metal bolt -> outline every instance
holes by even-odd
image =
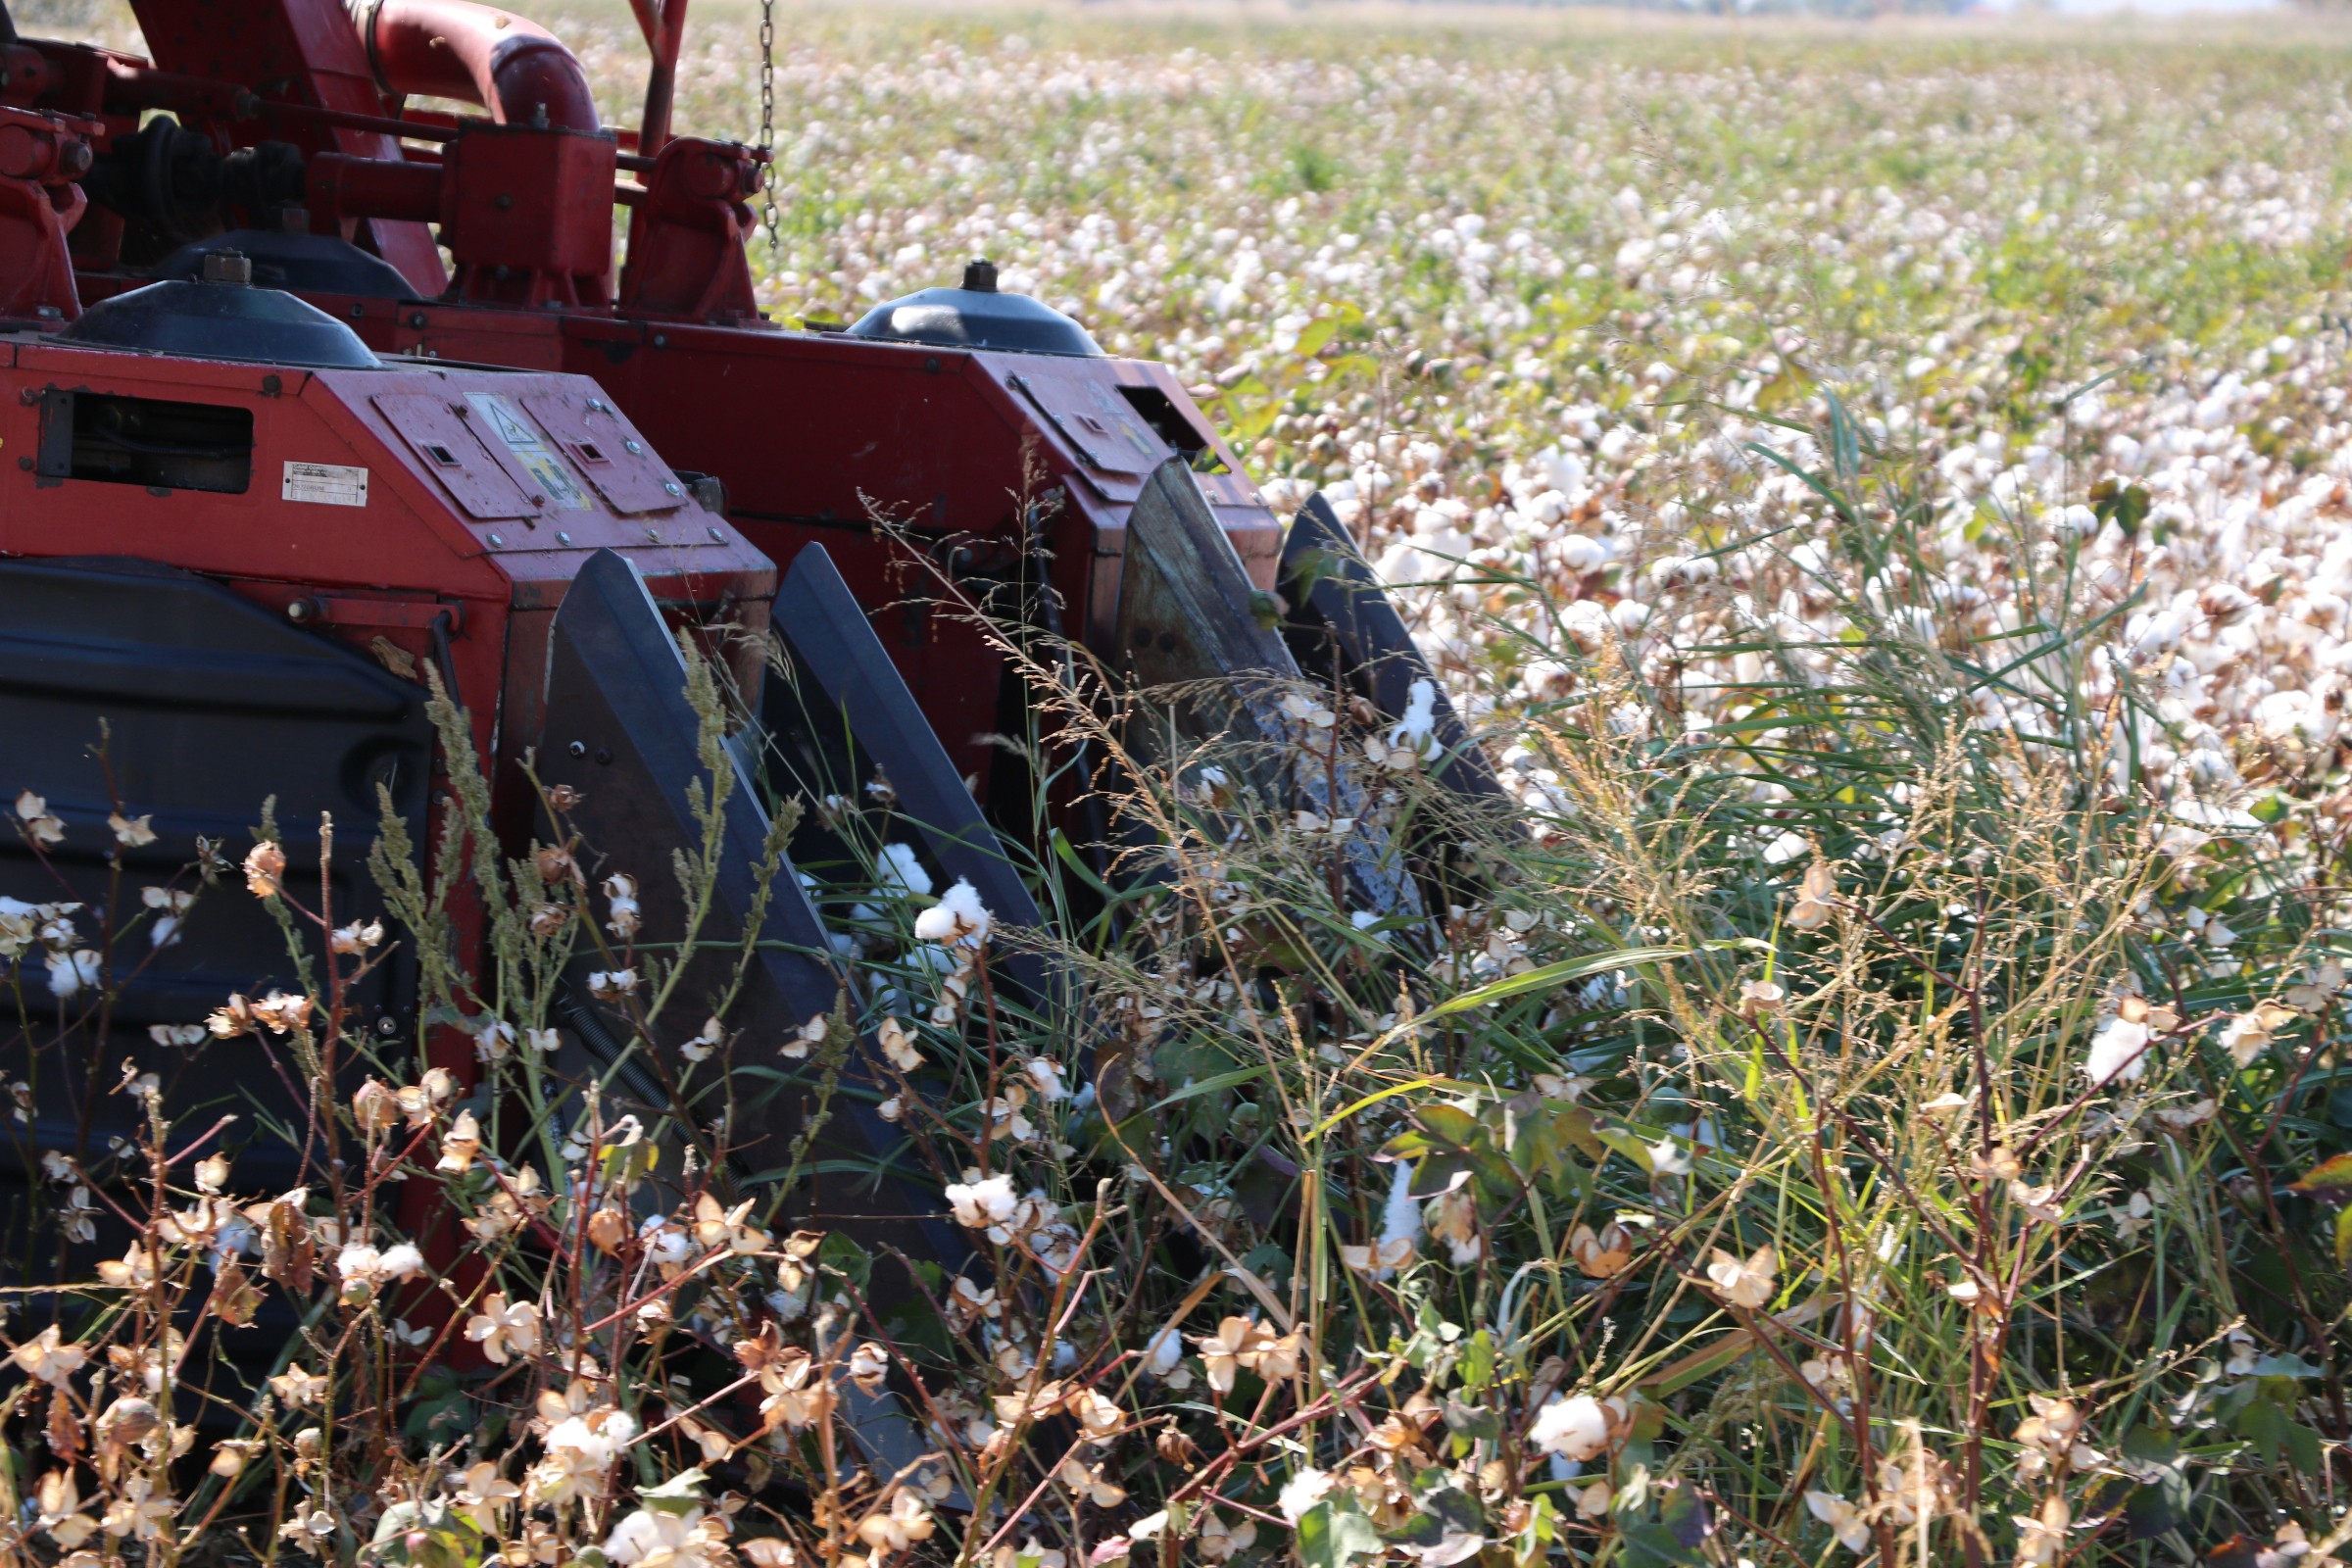
[[[382,1037],[389,1038],[396,1036],[400,1027],[397,1019],[387,1013],[379,1017],[376,1024],[377,1033]]]
[[[302,622],[312,619],[318,613],[319,608],[314,601],[306,598],[296,598],[286,605],[286,613],[291,621]]]
[[[708,532],[711,540],[715,542],[723,542],[724,536],[721,529],[714,525],[708,527]]]
[[[623,439],[624,450],[633,455],[640,454],[643,450],[640,444],[633,439]]]
[[[588,408],[593,412],[603,413],[608,412],[605,404],[600,399],[592,398],[588,400]]]
[[[585,743],[574,740],[567,748],[569,755],[576,759],[584,757],[587,750]]]
[[[356,303],[349,308],[349,315],[356,319],[364,318],[366,315],[366,307],[364,303]]]
[[[572,542],[570,534],[564,531],[559,531],[556,536],[560,544],[568,545]]]
[[[426,325],[427,319],[425,313],[419,311],[412,313],[409,318],[409,325],[414,328],[421,328]]]
[[[653,339],[653,345],[657,348],[664,348],[667,344],[666,334],[657,333]]]
[[[500,534],[494,532],[487,535],[489,544],[494,547],[503,547],[504,540]]]
[[[664,482],[663,489],[666,494],[674,497],[682,495],[681,487],[674,482]]]
[[[658,528],[648,527],[646,531],[648,541],[652,543],[661,543],[661,537]]]

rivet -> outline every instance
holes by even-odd
[[[585,757],[587,749],[585,743],[575,740],[569,744],[568,749],[569,755],[576,759]]]
[[[379,1035],[386,1038],[390,1038],[398,1034],[400,1026],[398,1020],[387,1013],[378,1018],[376,1028]]]
[[[663,487],[665,493],[673,497],[680,496],[682,492],[680,486],[674,482],[664,482]]]
[[[623,444],[626,451],[633,455],[639,454],[643,451],[641,445],[633,439],[625,439]]]
[[[646,531],[648,541],[654,543],[661,543],[661,537],[658,529],[649,526]]]
[[[487,535],[489,544],[495,547],[503,547],[503,538],[497,533],[493,532]]]
[[[600,413],[607,412],[606,407],[600,399],[592,398],[588,400],[588,407],[591,411]]]
[[[559,531],[556,536],[560,544],[567,545],[571,544],[572,540],[569,532]]]
[[[654,347],[662,348],[666,347],[667,341],[665,334],[658,333],[653,338]]]
[[[714,525],[708,527],[709,536],[715,542],[723,542],[724,536],[721,529]]]

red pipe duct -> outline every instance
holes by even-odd
[[[351,0],[352,15],[366,43],[380,85],[389,93],[440,97],[482,106],[494,122],[596,132],[602,126],[583,69],[569,50],[546,29],[513,14],[469,0]]]

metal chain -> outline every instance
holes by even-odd
[[[760,150],[768,156],[763,184],[764,203],[762,217],[768,235],[771,257],[779,254],[778,211],[774,193],[776,174],[773,158],[774,144],[774,81],[773,76],[774,0],[762,0],[759,38],[761,59]]]

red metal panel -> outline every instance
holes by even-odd
[[[683,505],[684,487],[651,451],[638,431],[604,398],[568,390],[529,394],[520,400],[533,418],[557,442],[612,511],[635,515],[674,511]]]
[[[1001,356],[986,362],[993,368],[1004,367],[1006,384],[1019,393],[1091,469],[1111,474],[1145,477],[1174,454],[1144,422],[1119,392],[1111,369],[1115,362],[1032,356],[1015,369],[1004,366]]]
[[[433,394],[376,394],[370,401],[421,461],[422,466],[467,515],[486,521],[535,517],[541,510],[484,446],[447,399]]]

